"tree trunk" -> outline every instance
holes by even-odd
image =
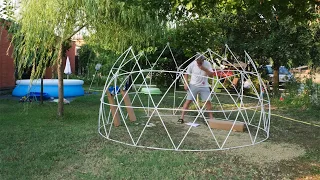
[[[273,85],[272,83],[274,94],[275,96],[279,96],[280,92],[279,94],[279,70],[280,66],[275,64],[273,67]]]
[[[40,100],[40,104],[43,104],[43,77],[41,77],[41,87]]]
[[[61,117],[63,116],[64,112],[64,96],[63,79],[63,68],[62,64],[63,54],[63,46],[61,42],[59,49],[58,56],[57,66],[58,78],[58,96],[59,94],[58,103],[58,116]]]

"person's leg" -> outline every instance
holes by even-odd
[[[188,90],[187,93],[187,97],[182,109],[182,112],[180,118],[178,122],[179,122],[183,123],[185,114],[186,113],[185,110],[188,110],[189,106],[191,103],[191,102],[195,100],[196,94],[196,87],[195,87],[192,85],[190,85]]]
[[[214,120],[213,114],[212,111],[212,105],[210,101],[209,100],[206,104],[206,109],[210,112],[208,112],[210,119],[210,120]]]
[[[193,100],[186,100],[183,106],[182,112],[180,118],[180,119],[184,120],[185,110],[188,110],[189,106],[192,101]]]
[[[211,92],[209,88],[202,88],[200,92],[200,94],[202,102],[205,102],[206,109],[209,111],[208,113],[211,121],[212,120],[214,119],[212,111],[211,95]]]

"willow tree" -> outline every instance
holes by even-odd
[[[71,37],[84,28],[88,30],[92,39],[102,39],[108,42],[109,49],[120,50],[129,44],[136,45],[147,43],[152,41],[161,30],[162,23],[160,23],[156,11],[146,11],[143,7],[138,4],[112,0],[70,0],[64,1],[48,0],[44,1],[32,0],[23,0],[20,5],[20,17],[17,22],[19,25],[19,30],[14,31],[11,41],[16,43],[15,50],[16,53],[14,57],[19,71],[28,64],[32,65],[31,79],[40,77],[44,74],[45,70],[48,65],[56,65],[57,69],[58,77],[59,101],[58,106],[58,115],[62,117],[64,112],[63,95],[63,66],[62,61],[66,50],[65,45],[71,38]]]

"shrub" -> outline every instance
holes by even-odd
[[[320,93],[319,95],[320,89],[320,85],[315,83],[314,83],[312,78],[307,78],[303,83],[299,80],[295,81],[291,81],[286,84],[286,88],[285,93],[281,95],[284,97],[284,101],[280,102],[275,102],[280,104],[278,105],[284,105],[290,107],[307,109],[314,108],[319,108],[320,106]]]

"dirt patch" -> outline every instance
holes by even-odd
[[[233,149],[226,151],[227,153],[237,155],[243,157],[244,160],[250,163],[259,164],[272,163],[276,163],[283,160],[288,160],[296,158],[305,154],[305,149],[298,146],[299,145],[284,143],[274,143],[267,140],[267,141],[251,146]],[[241,145],[250,144],[250,138],[248,132],[232,132],[229,137],[225,145],[231,147],[239,146]],[[194,129],[193,133],[197,133],[203,136],[209,137],[209,133],[203,133],[206,128],[205,123]],[[218,140],[224,140],[228,132],[224,130],[213,130],[215,135]],[[261,140],[263,137],[258,135],[257,141]]]
[[[223,145],[224,148],[228,148],[252,144],[251,138],[254,138],[255,132],[253,129],[251,133],[254,136],[250,137],[249,132],[231,132],[229,135],[229,131],[223,130],[211,129],[211,132],[203,120],[196,121],[201,125],[197,127],[192,127],[187,136],[190,137],[189,141],[185,140],[188,146],[180,148],[182,149],[197,149],[201,150],[206,149],[218,149],[218,146],[213,146],[217,141],[220,146]],[[296,158],[305,154],[305,149],[294,144],[282,143],[281,144],[272,142],[267,140],[267,141],[251,146],[227,150],[226,151],[227,154],[239,156],[243,158],[243,160],[249,163],[256,164],[276,163],[283,160],[288,160]],[[171,116],[173,117],[168,117],[162,118],[166,123],[168,127],[172,128],[184,134],[187,132],[190,126],[183,124],[177,124],[177,117]],[[155,130],[162,126],[161,120],[156,117],[151,119],[156,125],[156,127],[151,127]],[[262,134],[256,137],[256,142],[260,141],[264,139],[264,135]],[[191,122],[193,119],[189,117],[185,118],[186,122]],[[213,138],[212,132],[215,136]],[[171,134],[172,137],[176,135]],[[203,144],[207,144],[204,147]],[[229,137],[226,139],[227,135]]]
[[[196,127],[192,127],[186,124],[189,122],[193,122],[194,117],[185,117],[185,123],[181,124],[177,123],[178,116],[171,116],[162,117],[163,122],[162,123],[159,117],[152,117],[149,123],[155,124],[156,126],[147,128],[149,134],[144,133],[144,134],[150,142],[145,143],[152,143],[153,139],[152,137],[156,135],[164,137],[162,139],[168,138],[168,134],[170,134],[170,138],[172,139],[174,144],[177,145],[182,141],[182,146],[179,147],[179,150],[214,150],[231,148],[239,146],[243,146],[250,145],[254,142],[262,141],[265,137],[266,133],[261,130],[257,131],[257,128],[251,126],[247,127],[251,130],[245,132],[241,132],[231,131],[216,129],[211,129],[208,125],[202,118],[197,119],[196,123],[200,125]],[[141,122],[140,130],[138,129],[133,129],[133,131],[141,132],[143,126],[148,118],[144,119],[146,120]],[[140,122],[143,118],[139,117]]]
[[[186,116],[184,124],[179,124],[178,121],[180,113],[173,115],[168,111],[159,111],[161,118],[156,116],[152,117],[149,122],[155,125],[145,129],[138,144],[139,145],[147,147],[152,147],[169,149],[173,149],[177,147],[181,150],[215,150],[232,148],[236,149],[225,150],[225,153],[240,157],[245,161],[249,163],[256,164],[276,163],[280,161],[293,159],[305,154],[305,149],[297,145],[293,144],[273,142],[269,140],[262,142],[266,137],[266,132],[253,126],[248,126],[246,132],[238,132],[223,130],[209,128],[203,118],[197,119],[195,123],[199,124],[199,126],[190,128],[186,123],[194,121],[195,117]],[[137,140],[149,118],[147,117],[138,115],[136,122],[131,124],[128,128],[133,138]],[[260,117],[259,113],[248,112],[248,118],[253,125],[258,125]],[[119,133],[118,135],[114,134],[116,138],[114,138],[123,142],[128,141],[127,139],[120,139],[126,135],[127,129],[123,126],[117,128],[118,132],[122,127],[123,134]],[[219,120],[219,114],[215,112],[215,117]],[[187,115],[193,115],[195,114],[189,113]],[[239,115],[238,120],[242,118]],[[259,125],[262,126],[263,122]],[[256,114],[253,117],[252,114]]]
[[[236,154],[234,155],[242,156],[244,161],[251,163],[258,164],[262,165],[266,163],[276,163],[283,160],[288,160],[296,158],[305,154],[305,149],[297,145],[284,143],[278,144],[268,141],[252,146],[230,150],[226,152],[229,154]]]

